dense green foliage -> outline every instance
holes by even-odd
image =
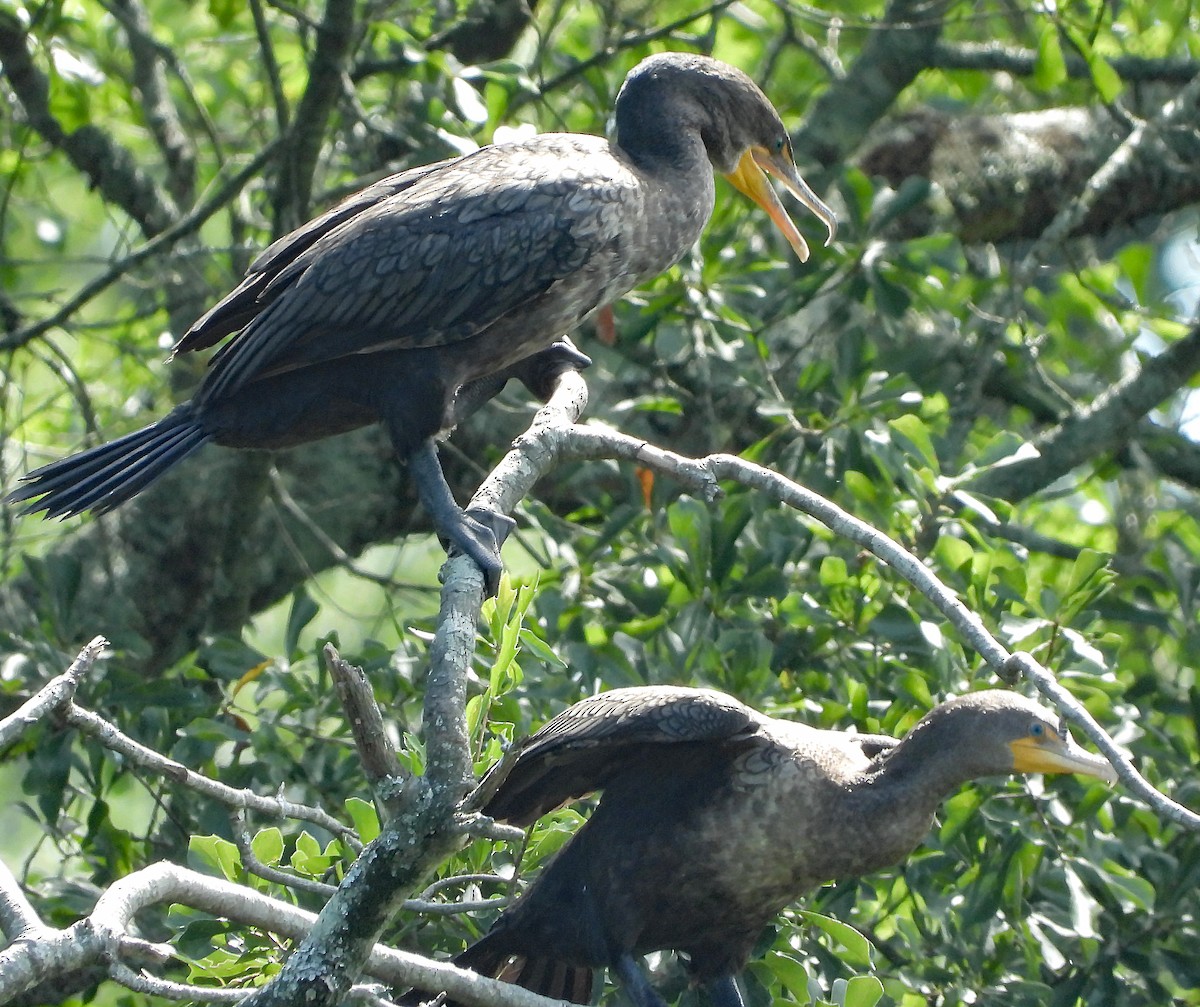
[[[1090,420],[1085,409],[1168,347],[1186,345],[1196,301],[1195,195],[1173,175],[1200,123],[1194,96],[1108,198],[1054,240],[1036,240],[1139,119],[1155,121],[1200,69],[1200,18],[1180,0],[1045,5],[1036,12],[1005,3],[594,2],[536,5],[531,26],[509,38],[493,24],[471,37],[465,3],[376,2],[359,6],[325,104],[309,85],[319,23],[337,3],[0,2],[0,23],[47,81],[44,110],[85,152],[47,131],[5,59],[0,126],[0,485],[46,459],[149,422],[186,394],[199,370],[164,350],[272,237],[382,173],[487,143],[501,126],[601,132],[624,72],[651,50],[700,47],[749,71],[797,131],[800,167],[843,220],[838,242],[802,265],[728,185],[697,252],[617,306],[614,346],[584,335],[593,417],[682,452],[737,451],[824,494],[916,552],[1008,646],[1029,651],[1060,676],[1162,791],[1200,808],[1200,494],[1193,363],[1132,418]],[[146,745],[227,783],[322,806],[371,834],[370,797],[319,650],[329,638],[366,671],[418,771],[421,681],[436,610],[436,549],[408,528],[382,441],[370,432],[275,460],[198,459],[124,514],[79,528],[4,515],[0,536],[0,686],[5,715],[99,632],[118,646],[78,698]],[[520,511],[522,543],[505,547],[514,580],[486,610],[470,716],[482,770],[508,740],[594,690],[648,682],[713,685],[777,716],[899,734],[946,694],[995,683],[925,597],[853,544],[739,486],[710,506],[620,463],[587,461],[555,474]],[[1200,1004],[1200,841],[1121,792],[1090,781],[982,781],[949,800],[926,846],[896,870],[827,887],[780,920],[748,974],[752,1003],[1110,1005]],[[24,880],[48,923],[66,926],[113,880],[164,856],[244,881],[227,809],[125,768],[97,743],[45,721],[3,755],[0,779],[21,798],[0,855]],[[183,912],[144,922],[152,938],[175,937],[197,983],[252,979],[284,957],[274,938]],[[313,826],[254,822],[258,858],[335,884],[353,856]],[[529,417],[523,398],[509,393],[463,435],[477,466],[458,460],[460,487],[472,485]],[[401,916],[383,939],[409,949],[452,954],[494,916]],[[1075,415],[1090,448],[1045,480],[1007,482],[1029,444]],[[28,331],[148,240],[176,226],[178,232],[44,331]],[[441,869],[445,877],[511,866],[510,848],[478,841]],[[580,811],[566,809],[533,829],[525,871],[563,844]],[[910,130],[938,117],[919,160],[892,129],[902,115]],[[254,170],[190,227],[179,225],[249,164]],[[183,140],[154,116],[152,64]],[[696,1002],[667,960],[660,988]],[[995,41],[994,62],[972,66],[978,43]],[[1022,116],[1061,115],[1039,135]],[[1071,115],[1103,120],[1076,132]],[[1015,192],[1043,194],[1018,210]]]

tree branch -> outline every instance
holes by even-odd
[[[355,8],[354,0],[327,0],[324,18],[317,29],[317,42],[309,67],[309,80],[285,138],[286,156],[280,161],[280,173],[274,197],[275,221],[278,235],[285,233],[302,224],[309,214],[313,176],[319,155],[326,138],[328,120],[341,93],[341,84],[353,35]]]
[[[1006,73],[1021,77],[1033,76],[1037,61],[1037,52],[995,42],[979,43],[938,41],[931,49],[929,67],[952,71],[978,71],[992,73]],[[1159,82],[1185,84],[1200,73],[1200,61],[1187,58],[1156,58],[1120,53],[1106,60],[1122,79],[1131,83]],[[1074,79],[1091,80],[1092,72],[1085,60],[1075,52],[1067,51],[1064,55],[1067,74]]]
[[[161,253],[183,238],[194,234],[214,214],[229,204],[275,155],[278,145],[277,141],[266,145],[243,167],[214,189],[211,195],[174,223],[113,264],[81,287],[53,314],[0,338],[0,352],[19,348],[53,328],[64,325],[79,309],[138,266]]]
[[[173,199],[139,168],[133,155],[97,126],[86,124],[68,134],[50,109],[48,78],[35,65],[29,54],[28,35],[18,18],[10,12],[0,10],[0,66],[22,104],[28,121],[47,143],[63,151],[74,165],[109,202],[119,207],[135,221],[148,238],[161,233],[178,219],[180,211]]]
[[[0,750],[4,749],[36,723],[72,701],[79,684],[90,671],[103,650],[108,647],[108,642],[103,636],[97,636],[86,645],[65,672],[50,681],[12,714],[0,721]]]
[[[1052,250],[1078,231],[1081,226],[1103,204],[1127,199],[1125,191],[1134,172],[1161,171],[1159,164],[1163,159],[1179,159],[1182,164],[1193,165],[1198,149],[1195,140],[1196,125],[1200,119],[1200,72],[1177,95],[1165,104],[1157,116],[1137,126],[1088,181],[1079,195],[1062,206],[1025,257],[1023,267],[1027,275],[1038,264],[1053,254]],[[1176,143],[1183,144],[1182,150],[1175,150]],[[1112,214],[1102,214],[1107,220]]]
[[[294,803],[281,797],[267,798],[246,789],[233,788],[196,772],[127,736],[104,718],[71,702],[62,712],[62,721],[99,741],[103,746],[120,755],[128,762],[156,775],[173,781],[232,809],[247,809],[269,817],[311,822],[339,837],[352,848],[360,848],[355,832],[320,808]]]
[[[794,138],[798,156],[832,169],[846,162],[872,126],[892,108],[898,97],[932,61],[935,47],[943,30],[943,18],[950,0],[890,0],[881,21],[869,34],[860,52],[844,76],[837,80],[812,103],[804,124]]]
[[[139,0],[107,0],[106,6],[122,24],[129,42],[133,63],[133,81],[141,95],[146,121],[162,153],[167,174],[169,191],[179,206],[191,205],[194,195],[196,169],[195,149],[171,99],[165,75],[162,48],[153,37],[153,27],[146,9]]]
[[[1187,335],[1144,363],[1141,369],[1116,384],[1087,407],[1079,410],[1034,441],[1035,454],[1024,455],[966,478],[964,484],[973,491],[1009,500],[1026,498],[1068,473],[1077,466],[1116,450],[1124,445],[1147,413],[1187,384],[1200,368],[1200,325],[1196,325]]]

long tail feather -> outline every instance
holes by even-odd
[[[199,424],[190,405],[184,404],[156,423],[111,442],[43,466],[25,476],[20,487],[6,497],[8,503],[35,500],[22,513],[45,511],[47,517],[67,517],[87,510],[103,513],[132,498],[171,467],[201,447],[209,438]]]

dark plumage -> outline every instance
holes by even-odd
[[[208,441],[235,448],[282,448],[380,421],[385,426],[440,534],[476,559],[493,585],[500,572],[499,545],[510,523],[505,517],[465,514],[454,502],[442,475],[434,441],[514,376],[545,398],[562,368],[586,366],[587,358],[559,339],[593,312],[672,264],[696,241],[714,206],[714,168],[766,209],[803,260],[808,248],[763,175],[769,171],[826,223],[832,240],[835,218],[796,173],[786,130],[770,102],[744,73],[708,57],[670,53],[649,57],[630,73],[616,101],[617,141],[577,134],[550,134],[496,146],[382,179],[272,245],[255,262],[241,284],[193,325],[175,347],[175,354],[205,349],[236,333],[216,354],[194,397],[148,428],[31,472],[10,500],[38,499],[27,509],[53,516],[106,511],[125,501]]]
[[[686,953],[691,974],[722,1007],[742,1004],[734,978],[770,919],[806,891],[832,879],[863,874],[901,861],[921,842],[942,799],[973,777],[1016,772],[1073,772],[1115,780],[1109,764],[1075,746],[1049,711],[1010,691],[971,693],[938,705],[901,740],[828,731],[767,717],[716,691],[649,686],[613,691],[582,701],[553,718],[523,744],[510,771],[481,809],[498,820],[522,826],[571,799],[602,789],[603,796],[593,815],[485,936],[457,957],[456,963],[554,997],[588,1003],[595,969],[611,968],[637,1007],[662,1005],[634,958],[666,948]],[[485,778],[481,794],[496,785]]]

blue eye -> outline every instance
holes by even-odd
[[[1039,737],[1044,734],[1044,725],[1039,722],[1033,722],[1030,727],[1030,733],[1032,736]]]

